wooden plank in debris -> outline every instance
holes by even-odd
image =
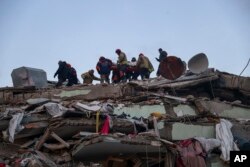
[[[51,132],[51,134],[50,135],[58,141],[64,145],[68,148],[71,146],[56,134],[57,133]]]
[[[20,146],[20,148],[27,148],[36,142],[38,139],[37,138],[33,140],[30,140]]]
[[[162,95],[155,93],[151,93],[150,91],[149,95],[155,95],[153,96],[163,97],[175,100],[183,102],[186,102],[188,100],[185,98],[183,98],[170,95]]]
[[[39,141],[35,147],[37,151],[38,150],[42,147],[43,143],[45,143],[45,142],[48,138],[51,132],[50,133],[50,129],[46,129],[45,133],[44,134]]]

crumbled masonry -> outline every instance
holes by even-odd
[[[100,166],[107,167],[146,166],[150,167],[157,166],[173,167],[182,165],[187,166],[197,166],[202,165],[214,167],[221,166],[229,166],[228,151],[233,150],[250,150],[250,77],[242,77],[209,69],[199,74],[187,72],[175,81],[159,77],[141,81],[137,80],[126,83],[114,84],[80,85],[69,87],[54,88],[51,82],[46,88],[24,87],[12,87],[0,88],[0,165],[12,166],[39,167],[74,166],[79,167],[90,166],[95,167]]]

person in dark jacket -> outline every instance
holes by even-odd
[[[104,81],[108,83],[110,83],[110,81],[109,76],[111,71],[112,61],[108,59],[107,59],[104,57],[100,57],[98,62],[96,66],[96,69],[99,74],[101,78],[101,83],[104,83]]]
[[[158,50],[160,54],[158,59],[157,57],[156,59],[159,63],[158,69],[157,72],[157,76],[160,76],[160,71],[159,70],[160,64],[163,60],[164,59],[167,57],[168,53],[161,48],[158,49],[160,50]]]
[[[78,84],[78,80],[77,75],[75,68],[74,68],[69,64],[67,64],[68,72],[67,76],[68,82],[66,85],[67,86],[71,86],[75,84]]]
[[[54,79],[57,75],[58,77],[58,81],[56,85],[56,87],[58,87],[62,85],[62,83],[66,81],[68,73],[67,63],[64,61],[59,61],[58,64],[59,66],[55,74],[54,75]]]

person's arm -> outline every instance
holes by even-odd
[[[84,79],[86,74],[87,73],[83,73],[82,75],[81,73],[81,78]]]
[[[152,72],[154,71],[154,68],[151,62],[148,60],[149,66],[149,71]]]
[[[100,81],[101,79],[95,76],[93,76],[93,79],[96,80]]]
[[[62,69],[62,67],[60,65],[59,67],[54,75],[54,78],[57,76]]]
[[[100,63],[97,63],[96,68],[97,71],[100,75]]]

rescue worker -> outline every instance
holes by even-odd
[[[71,86],[75,84],[78,84],[77,74],[75,68],[74,68],[69,64],[67,64],[68,72],[67,76],[68,82],[66,85],[67,86]]]
[[[88,84],[92,84],[93,80],[97,80],[100,81],[102,80],[94,75],[94,70],[92,69],[87,72],[82,74],[81,77],[83,79],[83,83]]]
[[[140,75],[142,80],[146,78],[147,79],[149,79],[150,75],[151,72],[155,70],[154,69],[151,63],[148,58],[149,57],[144,56],[144,54],[140,53],[139,56],[137,63],[137,65],[136,65],[139,70]]]
[[[158,49],[160,50],[158,50],[160,54],[158,59],[157,57],[156,59],[159,63],[158,69],[157,72],[157,76],[160,76],[160,71],[159,67],[160,69],[160,64],[163,60],[164,59],[168,56],[168,53],[161,48]]]
[[[67,63],[65,61],[61,61],[61,59],[58,63],[59,66],[57,70],[54,75],[54,79],[57,75],[58,77],[58,81],[56,85],[56,87],[58,87],[62,85],[64,81],[65,82],[66,81],[68,73]]]
[[[108,59],[107,59],[104,57],[100,57],[98,62],[96,66],[96,69],[99,74],[101,79],[101,83],[104,83],[104,80],[106,83],[110,83],[109,75],[110,75],[112,65],[112,61]]]
[[[128,64],[126,54],[119,49],[115,49],[117,50],[115,51],[118,56],[117,66],[120,73],[120,77],[122,82],[126,82],[126,77],[127,79],[126,72]]]
[[[121,79],[120,76],[120,72],[117,66],[117,64],[113,64],[111,68],[112,70],[112,83],[116,83],[115,84],[119,83]]]
[[[127,79],[132,80],[130,79],[134,80],[138,80],[137,79],[139,75],[139,71],[137,67],[136,66],[137,62],[135,57],[133,57],[129,63],[128,61],[127,75]]]

